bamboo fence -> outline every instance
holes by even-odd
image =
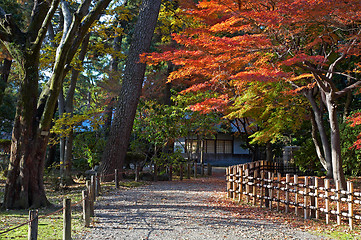
[[[353,229],[355,224],[359,225],[361,218],[361,192],[355,191],[353,182],[347,181],[347,190],[342,190],[340,182],[338,181],[334,183],[328,179],[317,177],[302,176],[287,174],[283,176],[275,171],[275,167],[272,162],[262,161],[232,166],[226,168],[227,196],[237,201],[243,201],[250,202],[254,205],[258,204],[262,207],[273,209],[287,213],[293,212],[297,215],[302,216],[306,219],[314,218],[317,219],[324,219],[328,225],[333,220],[339,225],[343,222],[348,222],[350,228]]]

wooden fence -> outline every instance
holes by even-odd
[[[325,219],[327,224],[334,220],[339,225],[344,221],[348,221],[349,226],[352,230],[355,224],[360,224],[361,214],[361,193],[354,190],[354,185],[352,181],[347,182],[347,190],[342,190],[340,182],[338,181],[334,183],[328,179],[317,177],[301,176],[288,174],[284,176],[272,170],[273,163],[264,161],[255,162],[233,166],[226,168],[227,193],[228,197],[238,201],[244,200],[255,205],[259,203],[261,207],[266,207],[270,209],[275,209],[286,213],[293,212],[297,215],[302,215],[306,219],[312,218],[319,219]]]

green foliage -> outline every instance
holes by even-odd
[[[11,133],[13,122],[13,121],[15,117],[16,110],[15,105],[15,96],[13,96],[9,94],[5,94],[2,104],[0,106],[0,132],[2,132]]]
[[[102,152],[104,148],[106,143],[105,139],[100,136],[97,132],[84,132],[76,135],[74,142],[74,147],[73,154],[75,159],[74,163],[74,167],[78,169],[86,169],[89,167],[93,168],[94,166],[99,164],[101,160]]]
[[[317,175],[321,176],[324,175],[323,167],[322,166],[318,158],[316,153],[315,146],[310,136],[306,138],[301,140],[299,146],[301,147],[300,150],[296,151],[294,154],[294,159],[295,163],[299,168],[300,170],[304,172],[309,171],[314,171]]]
[[[354,143],[357,139],[357,137],[361,131],[361,125],[357,125],[353,127],[350,126],[349,123],[345,122],[340,124],[341,140],[341,151],[343,162],[343,169],[344,167],[345,174],[352,176],[360,176],[361,174],[361,150],[359,150],[353,147]]]
[[[250,127],[254,133],[251,137],[253,139],[251,143],[265,143],[269,141],[273,143],[277,141],[285,142],[289,142],[286,136],[294,133],[300,128],[305,117],[307,104],[306,105],[305,100],[298,96],[292,96],[286,93],[290,89],[288,85],[281,82],[271,83],[256,82],[252,83],[249,83],[247,88],[245,88],[241,95],[235,97],[233,105],[230,109],[230,113],[225,117],[231,119],[246,117],[252,119],[252,123]]]
[[[31,5],[27,4],[20,4],[16,1],[12,0],[0,0],[0,5],[3,10],[8,14],[11,14],[13,19],[15,20],[20,27],[25,27],[26,23],[26,19],[25,17],[27,13],[31,11]]]
[[[51,130],[51,133],[54,133],[58,136],[50,141],[54,144],[57,142],[59,138],[69,136],[70,132],[80,132],[86,130],[90,130],[95,131],[99,129],[102,124],[104,124],[103,114],[101,109],[96,109],[94,110],[90,110],[85,112],[81,114],[64,113],[61,118],[54,120],[54,124]],[[84,125],[84,122],[86,122],[87,126]]]
[[[126,163],[130,163],[133,162],[131,163],[141,162],[145,160],[145,155],[139,152],[127,152],[126,155],[125,159]]]
[[[182,162],[185,162],[185,159],[184,159],[179,151],[178,151],[171,153],[162,152],[159,154],[160,155],[152,158],[153,162],[159,166],[163,166],[172,165],[178,164]]]

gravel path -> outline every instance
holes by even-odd
[[[100,198],[96,204],[96,222],[94,227],[87,231],[77,235],[75,239],[161,239],[210,239],[214,240],[221,239],[327,239],[294,229],[286,225],[263,220],[258,220],[246,218],[236,218],[227,212],[215,207],[208,200],[218,192],[225,190],[224,182],[216,178],[204,179],[165,182],[156,182],[149,185],[128,190],[119,190]]]

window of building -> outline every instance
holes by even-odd
[[[232,154],[232,141],[228,140],[217,140],[216,143],[216,153],[219,154]]]
[[[208,153],[213,153],[214,155],[215,151],[215,140],[208,140],[204,141],[206,142],[205,152]]]

